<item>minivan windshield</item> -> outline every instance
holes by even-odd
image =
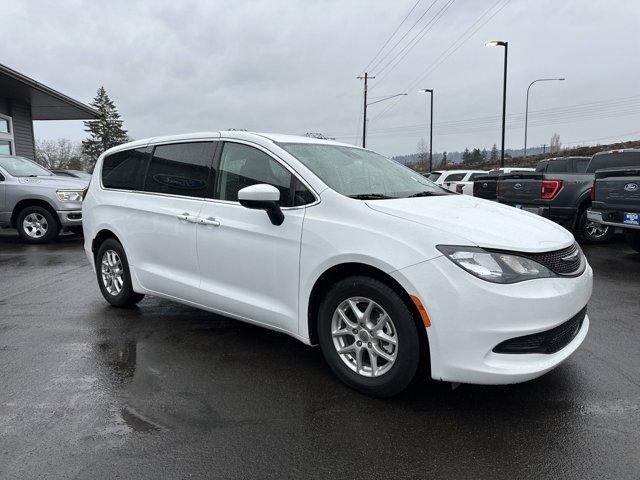
[[[52,173],[34,162],[22,157],[6,156],[0,156],[0,166],[10,174],[15,177],[53,176],[53,173]]]
[[[338,145],[306,143],[279,143],[278,145],[300,161],[332,189],[345,196],[366,200],[442,195],[451,194],[420,174],[394,161],[376,153],[358,148]]]

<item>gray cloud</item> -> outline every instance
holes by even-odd
[[[4,56],[1,62],[82,101],[89,102],[100,84],[105,86],[119,108],[132,137],[138,138],[163,134],[233,127],[292,133],[325,132],[354,143],[361,103],[361,84],[356,77],[408,11],[413,2],[365,1],[136,1],[90,1],[52,2],[23,0],[2,2]],[[639,95],[637,78],[640,72],[640,3],[632,1],[597,1],[513,0],[418,86],[436,89],[436,124],[479,117],[500,116],[502,51],[483,47],[485,40],[496,37],[510,41],[508,112],[523,112],[526,86],[536,77],[566,75],[565,83],[535,86],[530,109],[536,110]],[[457,0],[419,43],[389,75],[371,89],[371,96],[400,93],[495,1]],[[370,124],[369,146],[386,154],[410,153],[426,129],[427,99],[411,90],[392,110]],[[564,142],[606,137],[639,130],[640,107],[614,119],[595,114],[585,120],[569,115],[564,123],[531,126],[530,145],[546,143],[553,132],[559,132]],[[459,126],[435,130],[434,147],[439,151],[500,142],[498,122],[477,125],[475,133],[467,133]],[[81,122],[37,122],[36,135],[43,137],[67,136],[78,140],[84,136]],[[520,147],[523,139],[520,128],[507,131],[507,146]],[[412,18],[416,19],[433,0],[422,0]],[[383,102],[370,108],[371,119],[387,107]],[[447,1],[437,0],[434,11]]]

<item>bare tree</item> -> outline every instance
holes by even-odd
[[[418,143],[417,146],[418,159],[415,170],[419,171],[428,171],[429,161],[429,148],[424,138],[421,138]]]
[[[82,159],[82,149],[81,144],[73,142],[66,138],[61,138],[56,140],[40,139],[36,139],[36,161],[47,169],[73,169],[82,170],[84,167]]]
[[[559,152],[561,148],[561,143],[559,134],[555,133],[551,136],[550,143],[550,152]]]

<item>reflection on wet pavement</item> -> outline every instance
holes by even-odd
[[[391,401],[371,399],[349,390],[333,377],[318,351],[283,335],[178,304],[148,297],[136,308],[125,310],[111,308],[102,300],[78,239],[35,248],[0,238],[0,478],[370,478],[640,478],[640,350],[637,346],[640,274],[640,259],[622,244],[584,248],[596,273],[593,299],[590,305],[591,330],[583,347],[562,366],[537,380],[512,386],[462,386],[452,391],[449,385],[425,381]]]

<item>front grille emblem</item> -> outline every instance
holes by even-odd
[[[579,250],[576,249],[574,252],[566,256],[561,258],[562,261],[568,262],[572,262],[576,260],[579,254]]]
[[[522,184],[520,183],[516,183],[513,188],[516,190],[518,190],[522,189]]]
[[[634,183],[629,183],[624,186],[624,190],[630,192],[634,192],[638,190],[639,188],[638,184]]]

